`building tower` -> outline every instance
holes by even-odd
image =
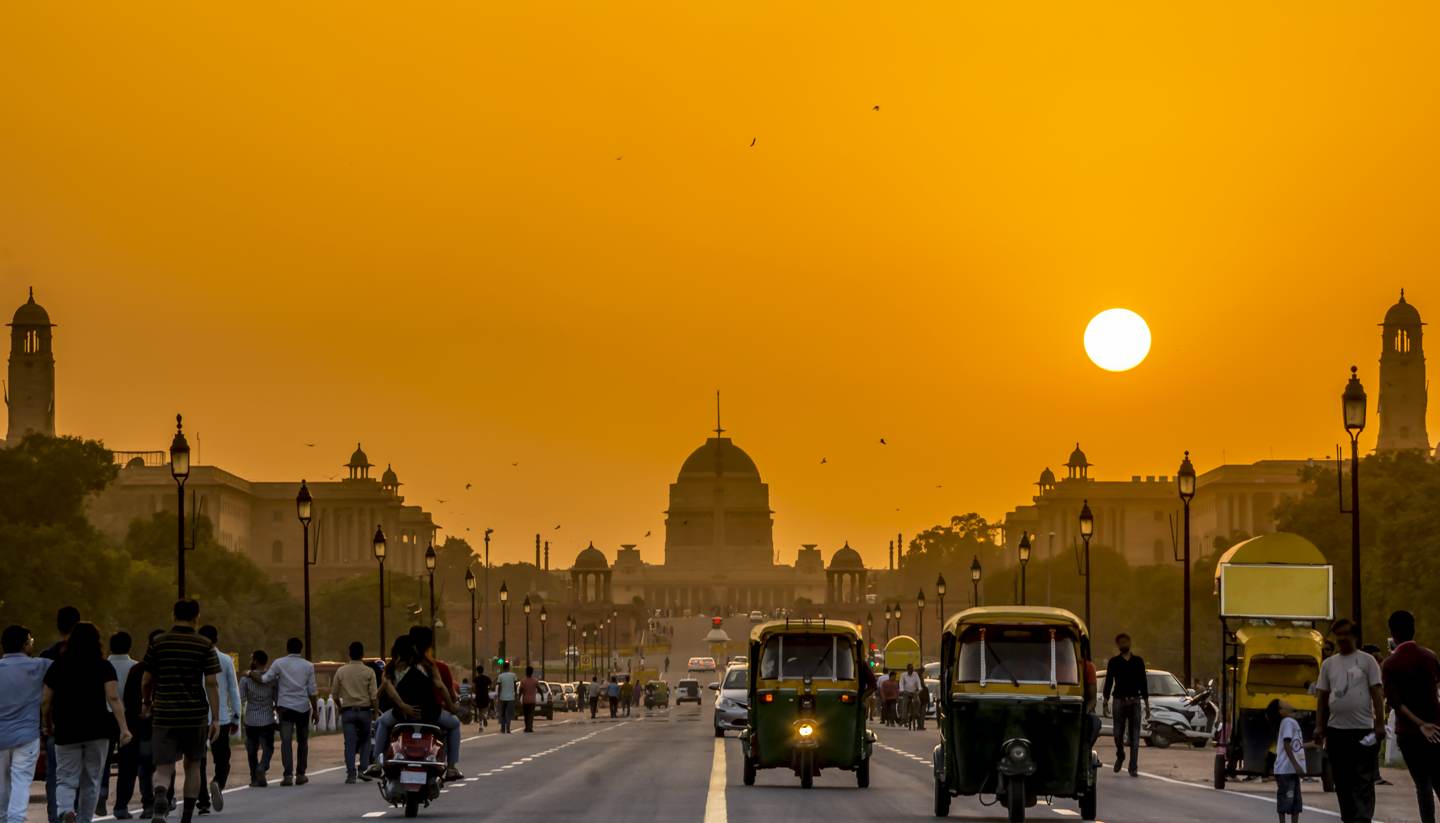
[[[27,302],[17,309],[11,323],[11,348],[5,397],[8,408],[7,442],[15,444],[28,434],[55,435],[55,370],[52,346],[52,324],[46,310],[34,301],[32,286]]]
[[[1377,451],[1396,451],[1413,449],[1430,450],[1426,428],[1427,387],[1422,340],[1423,323],[1417,310],[1407,302],[1402,289],[1399,301],[1387,311],[1382,326],[1382,355],[1380,359],[1379,424]]]

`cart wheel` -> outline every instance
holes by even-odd
[[[864,757],[857,766],[855,771],[857,784],[858,788],[868,788],[870,784],[870,778],[869,759]]]
[[[1335,790],[1333,775],[1329,758],[1322,753],[1321,777],[1322,791],[1326,793],[1333,793]]]
[[[1217,790],[1223,790],[1226,784],[1227,768],[1224,756],[1218,754],[1214,759],[1214,764],[1213,787]]]
[[[944,818],[948,816],[950,809],[951,797],[944,783],[937,779],[934,783],[934,813],[936,817]]]
[[[1165,749],[1170,747],[1174,741],[1170,730],[1166,727],[1162,725],[1158,725],[1152,729],[1150,737],[1148,741],[1151,746],[1160,749]]]
[[[1079,802],[1080,812],[1082,820],[1093,821],[1096,819],[1097,809],[1097,787],[1092,786],[1083,794],[1079,798]]]
[[[1007,781],[1007,790],[1006,805],[1008,813],[1008,818],[1011,823],[1022,823],[1025,817],[1026,799],[1025,785],[1023,779],[1012,778]]]
[[[756,779],[756,766],[754,761],[750,756],[746,755],[744,759],[743,778],[744,785],[749,786],[754,786]]]

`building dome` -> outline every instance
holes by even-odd
[[[1384,326],[1412,326],[1421,324],[1421,319],[1418,310],[1412,305],[1407,302],[1402,288],[1399,301],[1388,310],[1384,318]]]
[[[11,325],[16,326],[52,326],[48,313],[42,306],[35,302],[32,287],[30,292],[28,301],[16,310]]]
[[[1087,457],[1077,442],[1074,449],[1070,455],[1066,465],[1072,467],[1087,466],[1089,465]]]
[[[394,487],[400,485],[398,477],[391,466],[387,463],[387,468],[382,475],[381,480],[382,485]]]
[[[357,442],[357,448],[353,453],[347,466],[354,468],[369,468],[372,464],[368,461],[368,457],[361,447],[361,443]]]
[[[594,547],[592,543],[578,554],[572,568],[579,570],[602,570],[608,568],[608,563],[603,553]]]
[[[1047,467],[1042,472],[1039,477],[1038,485],[1045,486],[1055,485],[1056,481],[1056,477],[1053,471]],[[1083,460],[1083,454],[1081,456]]]
[[[707,439],[705,443],[694,451],[684,462],[679,473],[681,477],[697,475],[740,475],[759,479],[758,468],[752,459],[742,450],[733,444],[730,438],[717,437]]]
[[[864,565],[860,555],[854,549],[848,546],[848,540],[832,557],[829,567],[831,569],[863,569]]]

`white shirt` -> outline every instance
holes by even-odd
[[[311,707],[310,698],[317,694],[314,665],[298,654],[290,654],[273,661],[270,667],[263,676],[263,683],[277,683],[276,706],[298,712],[309,712]]]
[[[1289,775],[1298,773],[1289,758],[1284,755],[1286,740],[1290,741],[1290,750],[1294,753],[1294,757],[1302,772],[1306,769],[1306,759],[1304,749],[1303,734],[1299,724],[1293,717],[1285,717],[1281,721],[1276,741],[1276,758],[1273,770],[1274,775]]]
[[[1334,654],[1322,662],[1316,687],[1317,692],[1329,692],[1329,712],[1328,727],[1355,730],[1372,730],[1374,726],[1374,711],[1370,688],[1381,684],[1381,670],[1374,657],[1368,653],[1358,650],[1349,654]]]
[[[217,685],[219,709],[216,715],[221,725],[240,723],[240,700],[238,682],[233,661],[230,656],[217,648],[215,651],[221,671],[217,677]]]
[[[906,693],[917,693],[921,691],[922,685],[922,681],[918,672],[906,672],[900,676],[900,691]]]
[[[107,658],[116,672],[118,693],[123,697],[125,685],[130,671],[137,662],[127,654],[120,655],[112,654]],[[113,710],[109,705],[107,700],[106,709],[113,714]]]

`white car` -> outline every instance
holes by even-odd
[[[1161,670],[1147,670],[1147,687],[1152,707],[1161,706],[1174,707],[1184,713],[1188,713],[1189,708],[1184,705],[1190,695],[1180,682],[1172,673]],[[1097,700],[1099,704],[1102,723],[1102,734],[1109,735],[1113,734],[1112,701],[1104,701],[1104,689],[1107,677],[1106,673],[1102,671],[1097,674]],[[1149,724],[1142,718],[1140,736],[1148,745],[1150,736]]]
[[[748,616],[751,623],[759,623],[764,621],[765,617],[764,613],[758,610],[752,610]]]
[[[715,705],[714,728],[716,737],[723,737],[726,730],[742,730],[748,725],[748,674],[749,670],[747,665],[732,665],[726,671],[722,681],[710,684],[710,688],[717,692]]]
[[[693,657],[689,659],[687,669],[690,672],[713,672],[717,671],[717,665],[714,657]]]

